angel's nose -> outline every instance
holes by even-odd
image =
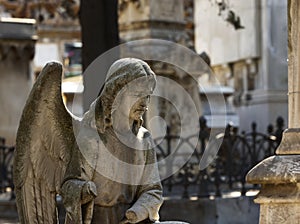
[[[147,107],[149,102],[147,98],[143,98],[141,99],[140,99],[138,103],[140,107]]]

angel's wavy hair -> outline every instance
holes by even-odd
[[[133,58],[125,58],[119,60],[112,64],[107,74],[107,77],[103,88],[96,102],[95,114],[96,122],[96,127],[100,133],[104,133],[107,128],[112,126],[113,121],[112,120],[113,104],[119,92],[127,85],[131,82],[139,78],[147,78],[143,81],[146,85],[152,93],[156,85],[156,78],[154,73],[151,69],[147,63],[141,60]],[[134,121],[137,129],[142,125],[143,120]]]

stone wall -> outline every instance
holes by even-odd
[[[170,220],[176,220],[189,222],[191,224],[241,224],[239,223],[248,224],[257,224],[259,220],[259,206],[252,202],[253,198],[249,197],[241,197],[237,198],[218,198],[214,200],[210,200],[209,198],[205,198],[198,200],[166,200],[162,206],[160,211],[161,221]]]
[[[258,4],[256,0],[245,1],[235,0],[225,1],[230,3],[225,10],[221,11],[219,7],[215,2],[218,1],[195,0],[195,12],[194,16],[195,20],[195,33],[196,37],[195,41],[197,53],[198,52],[206,51],[210,56],[212,65],[222,64],[248,58],[255,58],[260,56],[260,33],[261,35],[259,18],[260,20]],[[236,30],[230,23],[226,21],[229,10],[234,11],[235,15],[240,17],[240,22],[245,28]]]
[[[233,87],[235,91],[231,100],[234,105],[241,121],[239,129],[247,131],[253,121],[259,122],[258,130],[263,131],[268,124],[274,122],[278,116],[282,116],[286,121],[287,119],[287,36],[287,1],[273,0],[252,0],[244,2],[238,0],[224,1],[217,1],[195,0],[195,39],[197,52],[205,51],[210,55],[212,68],[220,82],[224,85]],[[230,20],[229,15],[234,16],[235,21],[239,21],[241,27],[237,29]]]

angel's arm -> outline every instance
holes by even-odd
[[[66,223],[83,223],[87,224],[91,222],[93,214],[94,199],[97,195],[96,188],[95,184],[91,181],[92,175],[92,168],[87,164],[85,160],[82,156],[78,148],[77,148],[73,154],[68,165],[62,185],[61,189],[61,193],[63,200],[64,205],[66,209]]]
[[[143,180],[142,178],[141,184],[138,188],[137,200],[132,207],[127,210],[125,215],[127,219],[130,223],[137,223],[143,220],[148,219],[152,221],[159,221],[159,216],[158,212],[161,205],[163,201],[162,195],[162,191],[156,158],[156,154],[154,149],[150,149],[146,151],[146,156],[147,160],[143,175]]]

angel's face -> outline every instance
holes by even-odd
[[[117,101],[119,105],[115,108],[121,113],[123,117],[124,115],[124,121],[127,117],[130,120],[140,120],[145,112],[148,110],[148,106],[150,101],[150,96],[152,91],[146,82],[140,82],[145,80],[140,80],[137,82],[132,83],[124,88],[117,97],[120,97]]]
[[[132,107],[129,110],[129,119],[134,120],[140,120],[145,112],[148,110],[148,105],[150,101],[150,93],[149,95],[145,95],[145,93],[137,92],[133,93],[131,93],[126,96],[127,101],[126,99],[125,101],[129,102],[130,104],[127,105],[131,105],[132,103]]]

